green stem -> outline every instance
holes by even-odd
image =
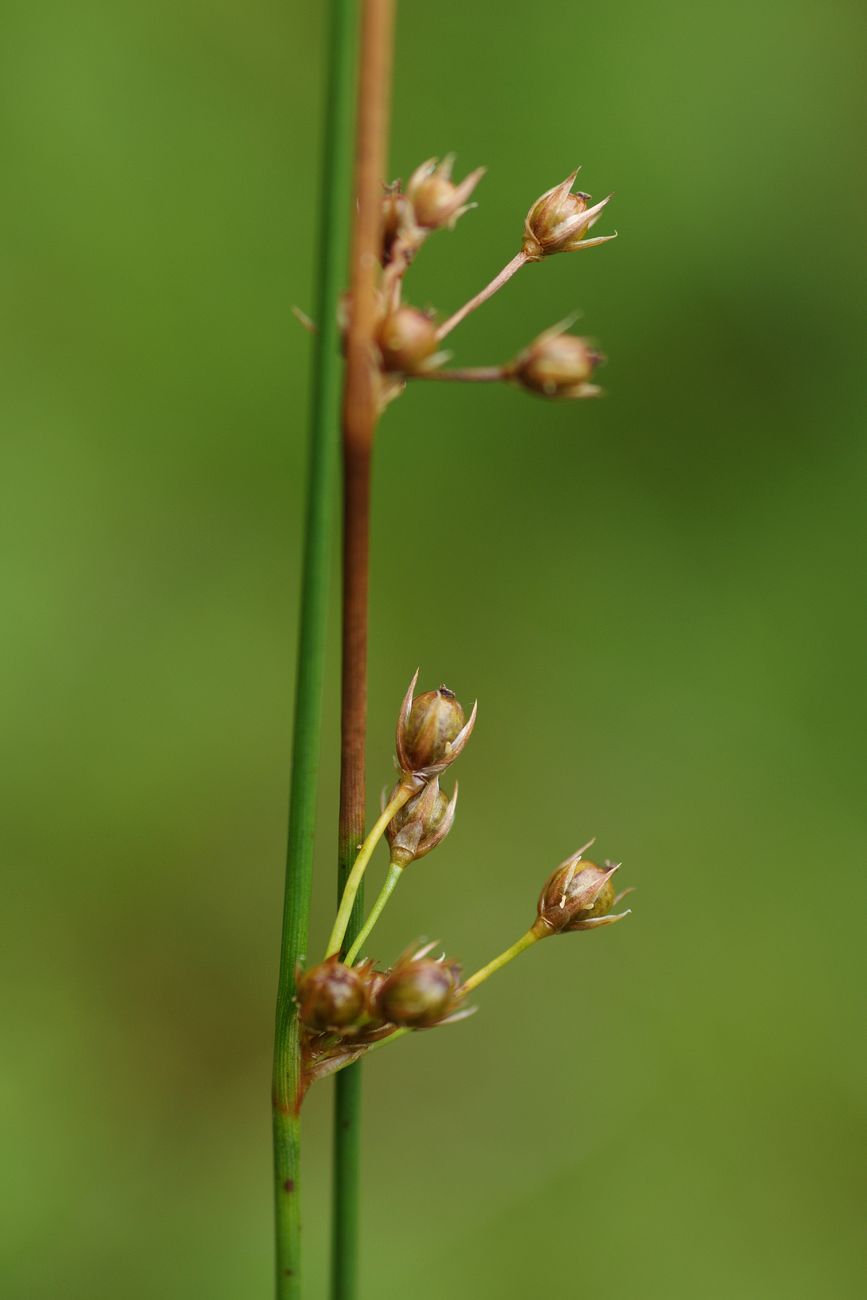
[[[328,600],[330,549],[336,483],[340,381],[340,342],[335,304],[345,280],[350,194],[349,148],[355,38],[352,0],[332,0],[327,75],[324,156],[321,197],[322,235],[318,256],[317,313],[320,328],[314,343],[308,484],[293,735],[289,825],[276,1015],[272,1088],[276,1251],[276,1294],[279,1300],[297,1300],[301,1293],[300,1258],[300,1122],[297,1110],[301,1068],[297,1015],[294,1000],[295,967],[307,952]]]
[[[390,864],[385,882],[360,932],[346,955],[345,961],[346,965],[352,965],[363,945],[372,931],[405,869],[399,864],[394,862]]]
[[[354,903],[366,869],[375,848],[393,817],[415,792],[412,786],[401,785],[398,792],[385,808],[364,841],[346,880],[338,911],[326,950],[326,959],[340,952],[349,925]],[[346,962],[351,965],[351,959],[347,954]]]
[[[543,936],[532,927],[512,945],[467,979],[463,986],[463,992],[470,992]]]

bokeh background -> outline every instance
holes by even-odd
[[[389,774],[395,710],[413,668],[481,703],[478,731],[461,764],[462,806],[449,842],[412,872],[377,934],[383,960],[425,933],[474,968],[523,930],[544,875],[590,834],[639,889],[628,924],[544,945],[482,990],[473,1021],[376,1056],[366,1069],[364,1296],[594,1296],[617,1300],[843,1300],[862,1295],[864,1086],[864,710],[863,173],[856,144],[865,27],[855,0],[526,6],[441,3],[400,7],[391,174],[455,148],[461,170],[487,163],[478,209],[426,247],[410,279],[414,299],[450,312],[512,255],[529,202],[578,164],[594,196],[611,190],[616,244],[528,269],[453,338],[459,364],[499,361],[574,308],[608,355],[605,401],[557,406],[491,387],[418,386],[386,415],[376,451],[369,767],[371,807]],[[263,0],[110,5],[104,0],[10,0],[1,55],[4,135],[2,383],[3,1049],[3,1293],[18,1300],[269,1296],[271,1284],[269,1075],[286,815],[310,348],[288,309],[312,307],[324,50],[321,6]],[[329,1084],[307,1103],[307,1294],[326,1290]],[[337,734],[335,606],[327,693],[313,938],[323,943],[332,911]]]

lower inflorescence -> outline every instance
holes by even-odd
[[[346,884],[324,960],[296,974],[296,1003],[301,1031],[302,1079],[298,1105],[310,1084],[353,1063],[374,1047],[411,1031],[432,1029],[469,1016],[468,996],[481,983],[541,939],[558,934],[607,927],[629,915],[612,911],[629,890],[617,893],[612,880],[620,863],[595,864],[583,856],[592,841],[567,858],[548,878],[539,897],[531,926],[511,945],[465,980],[456,960],[431,955],[437,944],[413,945],[385,970],[360,954],[381,913],[409,865],[423,858],[443,841],[454,823],[457,787],[450,798],[439,787],[440,778],[461,754],[474,728],[477,712],[475,705],[467,718],[454,693],[445,686],[415,695],[416,672],[399,711],[395,741],[399,779],[385,799],[382,814],[362,844]],[[389,846],[390,864],[384,885],[357,937],[347,947],[346,932],[353,903],[374,849],[381,839]]]

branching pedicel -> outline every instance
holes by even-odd
[[[467,744],[477,719],[475,704],[468,718],[453,692],[444,686],[416,695],[417,671],[403,699],[396,730],[396,759],[400,777],[383,804],[381,815],[361,845],[346,884],[323,961],[296,974],[296,997],[301,1025],[302,1073],[298,1106],[311,1082],[343,1069],[369,1051],[414,1030],[430,1029],[472,1014],[466,996],[491,975],[537,941],[554,934],[612,925],[629,914],[611,911],[629,890],[617,894],[611,881],[620,864],[597,865],[583,857],[588,843],[559,866],[543,887],[533,924],[517,941],[464,981],[456,961],[430,956],[436,944],[408,948],[391,969],[379,970],[362,952],[377,921],[409,864],[431,852],[448,835],[455,817],[458,783],[449,797],[439,781]],[[542,333],[513,360],[497,366],[451,370],[444,368],[450,356],[440,348],[441,341],[524,266],[554,254],[596,247],[616,236],[587,237],[610,198],[591,206],[589,194],[571,191],[578,171],[541,196],[527,213],[521,250],[485,288],[443,323],[403,301],[404,276],[418,252],[434,230],[454,227],[485,170],[479,167],[458,184],[452,181],[453,157],[429,160],[415,170],[404,192],[399,181],[387,187],[382,206],[382,246],[374,366],[380,411],[402,393],[407,381],[415,379],[513,383],[544,397],[577,398],[596,396],[602,391],[590,381],[602,355],[587,340],[568,333],[571,318]],[[375,847],[385,837],[391,853],[386,879],[356,940],[344,951],[350,913]]]

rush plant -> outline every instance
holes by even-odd
[[[364,1055],[411,1034],[433,1030],[471,1014],[469,995],[503,966],[545,937],[605,927],[625,918],[613,880],[620,863],[597,864],[584,857],[592,841],[567,858],[545,881],[529,929],[480,969],[465,977],[457,959],[433,956],[435,945],[412,942],[390,966],[380,968],[365,953],[371,933],[409,867],[434,850],[454,826],[458,790],[449,770],[472,737],[478,709],[466,710],[446,685],[417,693],[417,671],[398,710],[395,740],[397,777],[372,828],[365,834],[365,752],[370,469],[374,432],[381,413],[413,382],[502,382],[544,398],[584,399],[600,395],[594,372],[602,359],[593,342],[570,333],[571,320],[562,321],[531,341],[519,355],[497,366],[450,369],[444,339],[524,267],[554,255],[591,249],[615,237],[589,233],[609,203],[574,190],[575,171],[530,204],[514,256],[488,284],[443,321],[406,300],[407,273],[429,239],[454,227],[469,208],[484,168],[454,180],[452,155],[420,163],[406,182],[384,183],[394,0],[365,0],[361,7],[353,188],[346,181],[354,5],[333,0],[322,242],[315,338],[314,395],[287,865],[273,1072],[277,1287],[280,1300],[300,1297],[300,1115],[307,1089],[329,1075],[336,1075],[332,1296],[340,1300],[357,1296],[357,1266],[360,1063]],[[343,495],[343,625],[341,783],[338,834],[338,903],[334,924],[319,961],[307,953],[331,507],[336,476],[341,348],[345,359],[342,399]],[[387,870],[373,905],[365,915],[362,884],[380,842],[389,847]],[[341,254],[352,213],[349,290],[341,297]]]

